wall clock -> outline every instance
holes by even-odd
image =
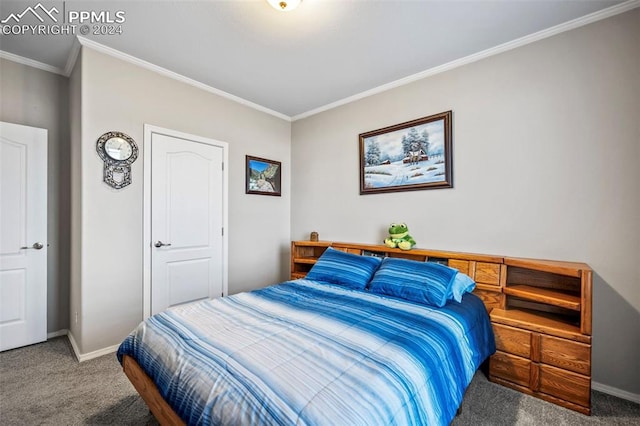
[[[134,140],[126,134],[121,132],[112,131],[103,134],[97,141],[96,148],[100,158],[104,161],[103,176],[103,181],[110,186],[116,189],[120,189],[128,186],[131,182],[131,164],[138,158],[138,148]]]

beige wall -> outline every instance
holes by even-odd
[[[290,238],[290,123],[142,68],[83,47],[81,84],[82,92],[81,112],[82,116],[81,224],[81,334],[77,337],[82,353],[87,353],[120,343],[142,319],[142,278],[143,230],[143,124],[149,124],[206,137],[229,143],[229,230],[229,293],[235,293],[279,282],[287,276]],[[123,131],[136,140],[141,151],[138,159],[132,166],[132,184],[121,190],[114,190],[102,182],[103,164],[95,151],[95,142],[101,134],[111,130]],[[282,161],[282,197],[269,197],[245,194],[245,158],[247,154]]]
[[[64,77],[0,58],[0,121],[47,129],[48,133],[48,206],[47,219],[49,248],[47,262],[47,329],[49,333],[67,329],[69,325],[69,265],[70,191],[69,150],[68,80]]]
[[[81,133],[82,125],[82,116],[81,112],[82,100],[81,86],[82,72],[82,52],[77,57],[75,66],[69,78],[69,126],[70,130],[71,160],[69,166],[71,170],[71,210],[70,215],[71,219],[70,240],[71,244],[70,257],[70,304],[67,314],[69,318],[71,339],[76,344],[76,336],[80,336],[82,313],[81,297],[82,289],[81,275],[82,243],[81,237],[82,233],[81,197],[82,183],[82,137]]]
[[[292,239],[307,239],[310,231],[319,231],[321,239],[380,243],[390,222],[406,221],[419,247],[541,258],[586,261],[594,270],[593,380],[640,395],[640,372],[637,365],[640,348],[640,223],[640,116],[640,9],[635,10],[298,121],[292,124]],[[454,189],[359,196],[358,134],[448,110],[453,110]]]

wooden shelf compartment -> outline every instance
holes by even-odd
[[[299,242],[292,246],[292,253],[291,253],[293,262],[304,263],[314,263],[324,252],[331,244],[331,243],[323,241],[317,242],[306,241],[304,242]]]
[[[505,294],[518,297],[524,299],[547,304],[579,312],[581,309],[581,297],[578,295],[571,294],[546,288],[520,284],[509,285],[503,289]]]
[[[291,253],[291,279],[302,278],[307,274],[318,259],[331,244],[330,242],[324,241],[299,241],[295,242],[292,242]]]
[[[590,267],[585,263],[532,259],[522,258],[504,257],[504,263],[509,266],[525,268],[526,269],[552,273],[555,274],[580,278],[583,271],[590,270]]]
[[[496,309],[492,310],[490,314],[491,320],[493,322],[547,334],[567,339],[584,343],[591,343],[591,337],[581,333],[580,326],[568,320],[566,317],[549,313],[532,311],[523,309]]]
[[[388,257],[399,258],[407,259],[422,262],[424,262],[428,260],[428,256],[419,254],[413,254],[401,253],[391,252],[393,253],[388,253]]]
[[[432,257],[464,260],[485,262],[494,263],[503,263],[503,256],[468,253],[448,251],[414,248],[409,251],[402,250],[397,248],[390,248],[384,245],[364,244],[360,244],[340,242],[335,242],[330,245],[337,249],[352,249],[356,251],[363,250],[385,253],[389,256],[396,253],[397,257],[410,258],[414,256],[418,257]]]
[[[333,242],[327,241],[293,241],[291,245],[295,244],[296,247],[321,247],[325,248],[331,246]]]
[[[568,276],[546,271],[535,270],[512,266],[507,267],[506,285],[519,285],[524,284],[536,287],[546,288],[560,291],[572,294],[580,294],[581,290],[581,281],[580,277]]]
[[[580,323],[580,312],[573,310],[549,304],[522,298],[505,294],[505,303],[504,307],[507,309],[519,309],[527,311],[553,314],[558,318],[569,324],[578,326]]]
[[[301,278],[302,276],[306,276],[306,275],[311,269],[313,265],[313,263],[294,263],[292,267],[291,274],[292,278],[295,274],[296,278]]]
[[[319,257],[295,257],[293,260],[294,263],[311,264],[315,264],[318,258]]]

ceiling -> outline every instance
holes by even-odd
[[[286,14],[272,9],[265,0],[216,1],[41,1],[44,8],[40,9],[44,24],[54,24],[41,9],[52,11],[59,23],[64,20],[68,25],[71,12],[107,12],[111,20],[123,17],[122,34],[84,36],[91,41],[122,52],[261,107],[279,116],[295,119],[372,90],[600,11],[600,15],[638,0],[623,3],[619,0],[303,0],[299,8]],[[0,50],[16,60],[13,54],[54,68],[63,74],[76,39],[73,34],[62,35],[0,34]],[[30,6],[37,9],[38,0],[0,2],[0,19],[14,25],[41,24],[31,12],[18,17]],[[80,25],[77,21],[76,33],[79,34]]]

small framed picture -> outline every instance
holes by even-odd
[[[281,196],[281,162],[247,155],[246,158],[246,194],[254,194],[276,196]]]
[[[453,188],[452,159],[452,136],[451,111],[441,113],[369,132],[359,134],[360,150],[360,194],[446,188]]]

